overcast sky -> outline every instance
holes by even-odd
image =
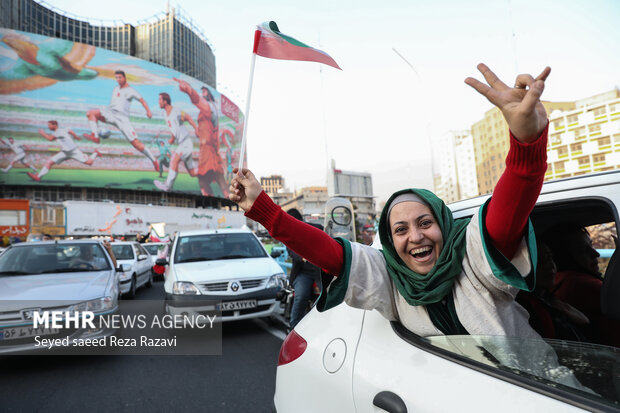
[[[216,58],[218,90],[230,97],[245,111],[254,27],[263,21],[275,20],[282,32],[327,52],[338,62],[343,71],[313,63],[281,61],[257,57],[248,128],[248,163],[257,176],[282,174],[290,190],[312,185],[325,185],[328,159],[334,158],[338,169],[372,173],[377,204],[393,192],[406,187],[432,187],[429,143],[451,130],[469,129],[492,105],[462,82],[468,75],[482,78],[476,69],[477,63],[484,62],[510,85],[517,74],[527,72],[536,75],[548,64],[552,69],[543,98],[547,100],[575,100],[612,89],[620,84],[620,0],[553,1],[537,0],[486,0],[452,1],[402,0],[378,2],[374,0],[236,1],[215,2],[184,0],[180,4],[213,45]],[[88,18],[119,19],[132,24],[165,10],[166,1],[138,0],[118,0],[92,1],[55,0],[47,2],[64,11]],[[394,48],[413,65],[415,72],[395,53]],[[435,147],[435,155],[441,157],[441,148]]]

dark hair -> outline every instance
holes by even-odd
[[[58,126],[58,122],[55,120],[50,120],[47,122],[56,126]]]
[[[562,223],[554,226],[545,231],[543,235],[540,237],[540,241],[546,244],[552,252],[553,258],[556,264],[558,271],[574,270],[579,269],[573,255],[573,246],[582,241],[584,236],[589,237],[588,231],[583,227],[573,223]]]
[[[207,95],[207,100],[209,101],[213,101],[215,100],[209,89],[205,86],[201,87],[201,90],[206,90],[208,97]]]
[[[113,73],[116,75],[119,74],[126,78],[126,75],[124,71],[122,70],[117,70]]]
[[[163,92],[159,94],[162,98],[167,104],[171,104],[171,99],[169,94],[164,92]]]
[[[303,221],[303,218],[301,214],[297,209],[293,208],[286,211],[289,215],[290,215],[298,220]]]

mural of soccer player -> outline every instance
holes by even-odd
[[[173,152],[166,182],[162,182],[157,180],[153,181],[154,185],[159,189],[166,192],[171,190],[177,175],[180,161],[183,161],[187,170],[191,176],[196,176],[198,171],[195,162],[192,157],[193,145],[190,134],[183,124],[183,122],[187,122],[197,131],[198,127],[191,117],[179,109],[172,106],[169,94],[163,92],[159,94],[159,106],[164,110],[165,120],[169,128],[172,135],[169,141],[170,145],[176,140],[178,145]]]
[[[115,71],[115,78],[118,84],[113,91],[110,105],[102,108],[89,110],[87,113],[91,134],[85,133],[84,137],[96,143],[100,143],[100,138],[98,132],[98,121],[100,121],[116,126],[122,133],[125,138],[133,145],[135,149],[144,154],[153,164],[155,170],[159,172],[159,164],[149,149],[139,140],[135,130],[129,120],[131,101],[135,99],[139,101],[145,109],[147,118],[151,118],[152,114],[146,102],[138,92],[128,84],[125,73],[122,69]]]
[[[157,160],[158,160],[160,166],[159,175],[160,179],[163,176],[164,168],[165,167],[169,168],[170,164],[171,155],[170,146],[168,142],[163,139],[157,138],[156,143],[159,153]]]
[[[26,145],[20,142],[16,142],[11,136],[6,141],[0,138],[0,142],[5,145],[11,148],[15,154],[15,156],[11,160],[8,166],[4,168],[1,168],[2,172],[7,173],[13,166],[16,162],[20,162],[26,167],[36,171],[36,168],[27,162],[26,162],[25,158],[26,156],[25,149],[27,149]]]
[[[207,195],[224,197],[228,190],[228,186],[224,178],[222,159],[219,154],[219,117],[215,101],[208,88],[202,87],[200,96],[187,82],[180,79],[174,78],[172,79],[178,82],[180,91],[185,93],[189,96],[190,100],[199,110],[197,135],[199,139],[198,178],[202,194]]]
[[[39,134],[49,141],[58,141],[60,145],[60,151],[45,163],[37,175],[28,171],[27,175],[33,180],[39,182],[43,176],[47,174],[54,164],[59,164],[67,160],[72,159],[89,166],[93,164],[94,160],[101,155],[97,149],[89,156],[82,152],[76,145],[72,139],[81,140],[72,130],[64,128],[59,128],[57,120],[49,120],[48,127],[51,133],[47,133],[42,129],[38,130]]]
[[[229,181],[233,178],[232,153],[232,142],[234,134],[228,129],[223,129],[220,134],[221,141],[226,147],[226,163],[225,180]]]

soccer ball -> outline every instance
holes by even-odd
[[[111,131],[105,128],[100,128],[98,132],[99,137],[103,139],[106,139],[110,137],[111,133]]]

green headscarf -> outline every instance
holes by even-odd
[[[464,219],[455,221],[450,210],[441,199],[428,190],[420,189],[406,189],[394,193],[387,202],[381,214],[379,226],[379,233],[388,272],[401,295],[411,306],[428,305],[439,302],[448,296],[451,305],[453,306],[451,293],[455,278],[462,272],[462,260],[464,256],[466,247],[466,229],[470,219]],[[438,259],[434,266],[428,274],[422,275],[415,272],[408,267],[398,255],[393,244],[388,217],[388,210],[393,200],[398,196],[407,193],[412,193],[423,199],[432,211],[440,226],[443,238],[443,246]]]

